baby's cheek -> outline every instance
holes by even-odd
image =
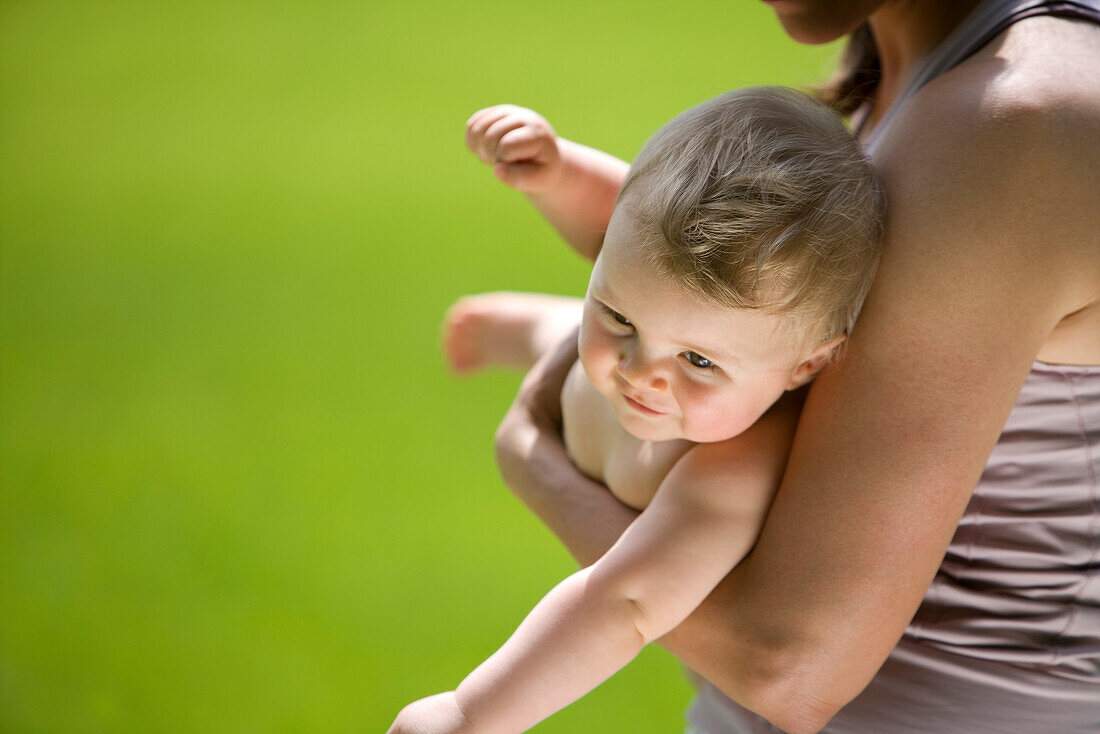
[[[618,360],[613,346],[607,338],[590,330],[582,330],[579,346],[579,359],[586,374],[593,383],[598,386],[609,378]]]
[[[683,411],[685,437],[690,440],[701,443],[706,443],[722,441],[733,437],[747,429],[751,423],[743,413],[739,406],[724,405],[719,401],[707,401],[695,401]]]

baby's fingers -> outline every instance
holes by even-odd
[[[529,125],[525,125],[506,132],[500,139],[497,145],[495,156],[495,161],[509,162],[529,161],[543,163],[552,162],[550,159],[556,151],[553,141],[546,131]]]
[[[485,134],[491,126],[509,115],[516,109],[514,105],[497,105],[479,111],[470,117],[466,124],[465,141],[468,149],[476,155],[485,163],[492,163],[491,149],[487,150],[485,146]]]
[[[482,145],[488,158],[486,162],[494,163],[500,160],[500,152],[499,145],[504,136],[523,129],[527,125],[527,121],[516,115],[509,114],[493,123],[486,131],[482,139]]]

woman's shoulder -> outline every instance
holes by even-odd
[[[1081,144],[1091,143],[1094,150],[1100,153],[1100,75],[1095,74],[1100,65],[1100,23],[1051,17],[1035,17],[1013,25],[959,65],[928,83],[914,98],[906,113],[921,118],[946,115],[957,127],[960,135],[976,133],[1008,136],[1021,135],[1054,146],[1051,152],[1056,155],[1063,146],[1078,149]]]
[[[879,275],[897,271],[898,260],[907,263],[901,280],[911,279],[909,270],[933,267],[931,263],[950,263],[955,272],[982,273],[990,290],[1014,282],[1018,297],[1029,299],[1059,321],[1074,313],[1100,309],[1100,235],[1095,226],[1095,203],[1100,197],[1100,97],[1100,25],[1052,18],[1034,18],[1016,24],[966,61],[924,86],[899,113],[876,151],[875,162],[887,191],[889,204],[887,250],[894,250]],[[972,276],[966,282],[977,298],[994,297]],[[1069,341],[1094,343],[1076,328]]]
[[[988,65],[998,69],[999,88],[1013,96],[1023,94],[1046,103],[1066,102],[1090,98],[1095,102],[1098,88],[1096,70],[1100,64],[1100,23],[1088,20],[1042,16],[1028,19],[1011,26],[957,68],[961,71]]]
[[[988,190],[987,203],[1001,207],[1043,199],[1043,203],[1057,203],[1059,223],[1087,220],[1100,193],[1095,171],[1100,169],[1100,74],[1100,24],[1039,16],[1012,26],[964,62],[925,85],[901,108],[874,155],[877,168],[890,188],[907,193],[916,186],[927,196],[956,196],[963,192],[946,187],[952,182],[966,189],[978,183]],[[1091,220],[1088,228],[1064,232],[1063,242],[1096,243]],[[928,186],[938,180],[945,186]]]

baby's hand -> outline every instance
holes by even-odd
[[[398,715],[386,734],[475,734],[475,730],[458,706],[455,693],[451,691],[421,699],[406,706]]]
[[[549,122],[532,110],[507,104],[486,108],[473,114],[467,122],[465,136],[467,147],[485,163],[493,166],[494,174],[507,185],[526,193],[540,193],[552,187],[561,175],[562,159],[557,137]]]

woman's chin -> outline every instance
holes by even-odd
[[[801,44],[818,45],[833,42],[849,34],[859,26],[876,6],[876,2],[851,3],[852,7],[846,8],[847,12],[841,12],[835,7],[805,0],[763,0],[773,10],[787,35],[793,40]]]

